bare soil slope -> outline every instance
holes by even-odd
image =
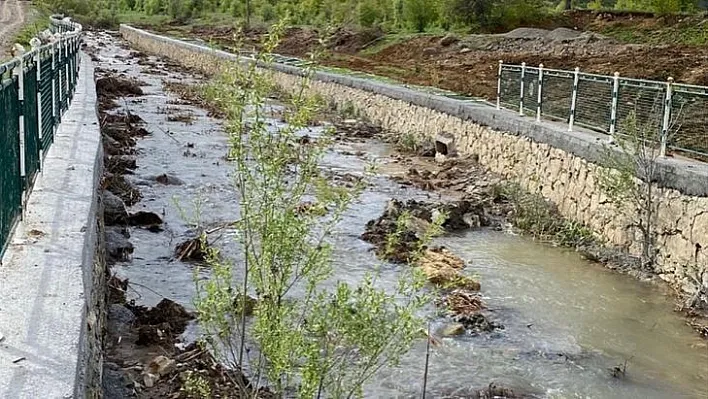
[[[322,63],[328,65],[372,73],[392,78],[406,83],[433,86],[469,95],[491,99],[495,97],[498,61],[517,64],[524,62],[534,66],[543,63],[545,67],[571,70],[578,66],[585,72],[611,75],[616,71],[626,77],[661,80],[673,77],[677,82],[708,85],[708,48],[699,40],[704,33],[708,38],[708,24],[706,20],[672,19],[643,15],[609,13],[603,14],[575,13],[557,27],[537,28],[521,28],[501,34],[468,35],[452,38],[441,35],[416,36],[381,46],[382,32],[339,29],[328,39],[329,51]],[[296,27],[288,29],[277,51],[282,54],[305,58],[318,45],[318,32],[307,28]],[[195,26],[191,27],[170,26],[159,30],[203,39],[230,49],[235,45],[233,29],[226,27]],[[253,30],[247,33],[246,45],[255,47],[265,30]],[[595,32],[611,32],[615,39]],[[686,31],[687,26],[700,29],[700,32]],[[622,36],[627,32],[640,32],[631,37]],[[644,44],[627,43],[633,39]],[[380,50],[373,51],[372,46],[379,46]],[[649,32],[651,36],[640,36]]]

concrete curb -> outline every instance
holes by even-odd
[[[46,156],[42,174],[38,177],[23,219],[17,229],[0,266],[0,332],[5,338],[0,344],[0,397],[5,399],[24,398],[84,398],[86,392],[88,368],[91,356],[101,356],[91,353],[88,334],[98,335],[94,311],[86,313],[87,305],[99,287],[94,287],[94,260],[97,238],[97,192],[103,160],[99,126],[96,110],[97,98],[93,75],[94,70],[89,57],[83,54],[79,79],[74,99],[55,136],[55,142]]]
[[[403,101],[410,104],[427,108],[509,134],[527,137],[538,143],[544,143],[600,165],[604,165],[605,145],[609,136],[578,127],[572,132],[567,132],[567,125],[545,120],[537,123],[534,118],[523,117],[512,111],[503,109],[499,110],[489,105],[454,99],[402,86],[357,77],[325,72],[315,72],[313,79],[320,82],[333,83]],[[687,196],[708,197],[708,164],[683,158],[665,158],[658,161],[658,185],[664,188],[674,189]],[[196,52],[230,61],[241,62],[252,62],[252,59],[203,46],[158,35],[126,25],[120,25],[121,32],[128,32]],[[304,70],[296,66],[281,64],[273,64],[266,66],[273,70],[292,75],[303,76]],[[618,151],[617,147],[606,147]]]

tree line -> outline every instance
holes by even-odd
[[[117,15],[123,12],[135,12],[150,15],[166,15],[177,21],[186,21],[212,13],[224,14],[241,20],[271,23],[287,16],[292,24],[303,25],[350,25],[364,27],[379,27],[385,30],[402,30],[423,31],[433,29],[463,29],[471,31],[496,31],[510,27],[537,24],[563,10],[576,9],[609,9],[650,12],[660,14],[696,11],[703,7],[703,0],[98,0],[39,0],[53,10],[69,14],[107,18],[109,14]]]

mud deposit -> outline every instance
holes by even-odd
[[[703,398],[708,380],[708,348],[672,309],[671,299],[657,288],[584,261],[578,254],[539,244],[502,231],[505,225],[488,205],[470,202],[456,221],[431,247],[430,261],[479,283],[478,287],[446,287],[436,306],[426,309],[436,344],[432,349],[428,387],[428,397],[508,397]],[[142,94],[129,87],[103,108],[111,118],[107,131],[121,130],[125,135],[108,134],[106,190],[107,219],[112,218],[107,233],[113,264],[109,342],[105,375],[107,398],[150,398],[179,397],[180,380],[188,370],[208,374],[213,386],[229,392],[227,373],[209,355],[189,344],[198,328],[192,320],[195,262],[179,255],[189,249],[182,244],[196,238],[194,203],[199,198],[200,228],[212,232],[208,240],[226,255],[239,260],[229,225],[240,217],[232,184],[232,168],[225,159],[228,144],[219,122],[208,112],[166,91],[163,82],[191,82],[200,78],[162,60],[131,52],[110,36],[96,35],[87,38],[101,75],[138,83]],[[361,197],[347,213],[333,238],[335,280],[356,281],[379,262],[375,245],[360,239],[369,222],[388,228],[382,216],[392,198],[400,204],[437,204],[458,201],[478,201],[475,195],[493,179],[481,173],[474,184],[459,178],[461,170],[446,170],[455,187],[425,173],[426,162],[407,159],[370,134],[341,138],[325,156],[321,165],[335,178],[345,183],[361,175],[368,161],[378,161],[383,173],[372,179]],[[381,371],[365,389],[365,397],[420,397],[427,341],[420,339],[398,367]],[[392,288],[409,258],[385,264],[379,283]],[[433,212],[427,205],[419,208],[418,218],[426,221]],[[316,141],[323,127],[313,127],[305,134]],[[626,373],[617,379],[613,370],[627,361]],[[124,128],[110,130],[112,122],[123,124]],[[417,168],[419,179],[412,179],[410,169]]]

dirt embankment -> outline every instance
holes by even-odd
[[[381,31],[373,30],[354,31],[340,28],[327,38],[328,52],[322,62],[327,65],[367,72],[389,77],[406,83],[433,86],[477,97],[491,99],[496,97],[496,83],[499,60],[514,64],[543,65],[548,68],[572,70],[578,66],[584,72],[610,75],[617,72],[626,77],[661,80],[672,77],[678,82],[702,85],[708,85],[708,58],[704,46],[683,44],[692,40],[676,36],[690,26],[708,27],[702,20],[686,21],[673,18],[658,18],[644,14],[598,13],[573,13],[546,28],[521,28],[502,34],[448,36],[438,35],[415,36],[385,45],[386,38]],[[277,52],[297,57],[305,57],[318,46],[319,32],[306,28],[293,27],[287,30]],[[198,26],[186,28],[172,26],[171,31],[215,42],[233,51],[235,45],[233,29]],[[594,32],[607,32],[624,31],[634,25],[640,25],[645,32],[662,31],[665,38],[654,44],[628,44]],[[265,30],[253,30],[246,32],[246,49],[256,47]],[[649,40],[642,36],[637,36],[637,40]],[[164,33],[171,33],[169,29],[161,28]]]
[[[11,41],[12,41],[15,35],[22,27],[26,20],[26,16],[29,5],[29,2],[16,0],[2,0],[0,3],[0,62],[9,55],[9,50],[12,45]]]

